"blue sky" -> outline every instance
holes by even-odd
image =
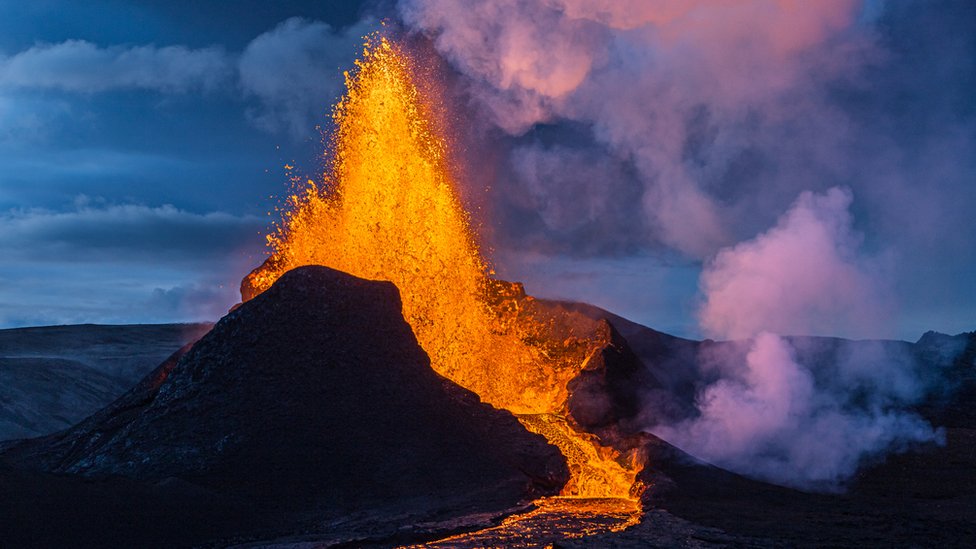
[[[5,234],[0,269],[0,326],[85,322],[152,322],[217,318],[236,298],[236,285],[242,275],[262,260],[263,239],[275,201],[286,189],[283,164],[297,160],[315,168],[320,139],[314,124],[324,121],[341,83],[341,70],[350,67],[368,24],[360,23],[359,6],[349,2],[239,2],[231,9],[219,2],[2,2],[0,6],[0,219]]]
[[[976,130],[973,100],[976,17],[967,2],[866,1],[856,22],[804,55],[821,61],[776,69],[802,83],[769,100],[766,90],[742,97],[743,111],[730,113],[719,97],[703,93],[692,102],[667,98],[667,90],[695,90],[725,73],[682,71],[686,58],[654,48],[657,30],[619,29],[599,18],[577,27],[571,67],[588,58],[590,73],[568,94],[547,96],[545,86],[494,82],[459,44],[436,40],[473,20],[475,30],[488,29],[452,0],[402,0],[398,2],[328,2],[14,1],[0,0],[0,314],[0,327],[87,322],[114,323],[214,320],[237,300],[239,279],[262,261],[270,212],[287,189],[286,162],[312,175],[320,168],[322,123],[341,90],[341,71],[351,68],[365,34],[382,18],[405,19],[404,27],[436,38],[432,49],[446,61],[450,88],[467,123],[458,138],[469,160],[465,196],[475,205],[500,275],[525,281],[530,293],[589,301],[666,332],[698,337],[699,275],[715,253],[770,231],[802,191],[822,192],[836,186],[853,189],[852,228],[864,269],[878,271],[895,319],[882,335],[915,340],[926,328],[954,333],[976,328],[976,233],[970,223],[976,207]],[[648,210],[648,197],[661,192],[660,174],[686,180],[720,210],[724,236],[710,243],[671,233],[660,211]],[[671,135],[652,125],[633,129],[642,141],[619,137],[623,118],[593,105],[619,90],[624,105],[632,95],[655,121],[680,111],[681,137],[672,159],[655,141]],[[512,8],[503,13],[545,39],[543,52],[558,58],[562,20]],[[597,87],[597,81],[623,80],[618,88]],[[839,52],[859,63],[838,63]],[[490,35],[484,53],[492,60]]]

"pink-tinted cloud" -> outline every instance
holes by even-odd
[[[812,66],[837,73],[856,63],[858,56],[835,57],[819,55],[818,47],[832,40],[855,20],[857,3],[852,0],[813,2],[754,0],[739,2],[586,2],[578,0],[507,0],[474,4],[458,0],[402,0],[399,5],[405,23],[432,36],[436,47],[467,79],[467,91],[493,124],[512,135],[521,135],[540,122],[574,120],[590,126],[596,139],[616,156],[633,162],[645,190],[642,205],[647,218],[648,242],[659,241],[691,257],[702,259],[735,240],[740,223],[733,212],[703,185],[701,172],[728,162],[746,141],[732,135],[717,134],[712,158],[689,164],[689,117],[703,111],[715,126],[737,125],[753,116],[760,107],[765,113],[755,120],[778,119],[801,103]]]
[[[880,342],[860,342],[850,354],[824,352],[838,343],[809,337],[802,340],[809,354],[829,357],[830,364],[817,360],[799,363],[793,343],[777,334],[854,334],[866,337],[886,332],[888,303],[879,289],[884,285],[860,250],[861,238],[853,229],[850,209],[853,197],[849,189],[833,188],[821,194],[804,191],[774,227],[749,240],[722,250],[706,264],[699,283],[705,300],[698,314],[704,332],[715,338],[731,338],[741,342],[708,346],[699,359],[718,379],[702,387],[697,397],[698,417],[654,427],[655,433],[702,458],[730,469],[777,483],[809,489],[835,489],[854,474],[863,459],[913,443],[940,440],[941,434],[905,407],[921,398],[925,386],[909,357],[897,356]],[[743,359],[740,350],[744,344],[748,349]]]
[[[879,289],[879,281],[871,276],[869,263],[858,256],[859,236],[852,230],[849,209],[852,199],[850,191],[834,188],[823,194],[804,192],[775,227],[751,240],[720,251],[706,266],[701,277],[701,287],[705,300],[700,312],[700,321],[705,332],[711,337],[739,339],[751,337],[763,331],[801,335],[832,335],[845,334],[860,337],[876,336],[887,332],[887,307]]]

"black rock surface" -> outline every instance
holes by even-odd
[[[626,341],[611,324],[601,319],[597,325],[598,337],[607,343],[590,357],[585,366],[575,378],[567,384],[569,395],[566,405],[569,413],[576,422],[588,432],[600,434],[607,429],[616,428],[636,417],[640,411],[645,390],[654,383],[641,363]]]

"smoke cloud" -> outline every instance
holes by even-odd
[[[889,261],[896,311],[888,329],[910,338],[932,328],[958,332],[972,328],[964,314],[976,304],[964,281],[976,274],[976,236],[965,228],[976,202],[975,108],[971,98],[976,9],[970,2],[864,2],[852,0],[809,2],[778,0],[659,2],[585,2],[573,0],[507,0],[474,5],[458,0],[400,0],[398,7],[406,26],[426,36],[458,74],[451,89],[472,112],[465,120],[479,156],[468,159],[477,189],[488,188],[493,247],[593,258],[651,253],[694,263],[710,260],[720,249],[751,239],[774,223],[802,192],[844,187],[856,198],[850,212],[873,254]],[[574,228],[558,217],[573,211],[583,212]],[[586,158],[585,180],[578,165]]]
[[[729,213],[723,212],[719,198],[710,193],[767,126],[788,123],[795,115],[797,99],[808,100],[808,93],[795,98],[814,76],[841,74],[848,66],[813,50],[853,23],[855,3],[847,1],[805,3],[757,1],[731,4],[712,1],[669,3],[593,3],[571,1],[495,2],[474,6],[456,0],[402,1],[401,11],[406,22],[431,33],[437,48],[469,79],[469,92],[492,124],[512,135],[523,135],[538,124],[571,120],[585,123],[591,130],[591,139],[635,167],[643,184],[642,203],[649,224],[645,238],[662,242],[692,257],[703,258],[732,241]]]
[[[976,306],[966,280],[976,264],[976,238],[967,221],[976,205],[976,126],[973,100],[976,9],[968,2],[896,2],[757,0],[660,1],[506,0],[473,4],[459,0],[401,0],[398,5],[404,24],[426,37],[457,73],[451,88],[472,112],[467,133],[479,136],[473,150],[493,152],[468,161],[475,167],[499,160],[504,167],[484,169],[495,225],[492,238],[510,256],[556,255],[611,259],[649,255],[701,264],[699,321],[703,335],[738,342],[703,344],[696,417],[653,427],[655,432],[701,457],[743,473],[784,484],[812,488],[837,487],[865,460],[919,442],[939,440],[940,433],[905,409],[922,399],[927,388],[914,360],[894,343],[860,344],[859,351],[836,339],[784,337],[778,334],[877,338],[932,329],[929,320],[959,318]],[[957,331],[971,329],[971,319],[952,324]]]
[[[656,434],[696,456],[734,471],[779,484],[813,490],[835,490],[851,477],[864,460],[892,451],[903,450],[913,444],[932,442],[944,443],[944,432],[934,429],[920,417],[902,409],[922,398],[923,386],[912,370],[910,361],[893,361],[889,353],[879,348],[881,363],[862,363],[854,356],[846,358],[832,357],[833,380],[819,382],[810,367],[801,364],[790,341],[769,332],[762,332],[746,343],[747,352],[743,360],[740,346],[714,348],[704,351],[704,359],[721,377],[698,394],[699,417],[652,429]],[[902,384],[887,384],[887,376],[898,378]],[[840,380],[858,381],[844,387]],[[825,343],[807,341],[807,345],[821,345]]]

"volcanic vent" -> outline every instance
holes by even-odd
[[[259,294],[290,269],[309,264],[327,265],[363,278],[392,281],[401,291],[404,316],[439,374],[478,394],[484,402],[515,413],[529,430],[542,434],[567,457],[572,475],[562,492],[562,496],[611,497],[634,501],[641,490],[635,478],[640,464],[636,452],[622,453],[581,428],[568,411],[569,384],[610,341],[589,328],[581,329],[568,318],[555,317],[524,294],[520,285],[491,280],[470,229],[468,217],[456,196],[447,147],[439,132],[436,85],[420,78],[407,51],[385,38],[372,38],[354,74],[347,74],[347,94],[334,111],[335,132],[331,144],[330,168],[319,182],[308,181],[307,189],[293,197],[278,231],[268,237],[273,255],[241,283],[245,301]]]

